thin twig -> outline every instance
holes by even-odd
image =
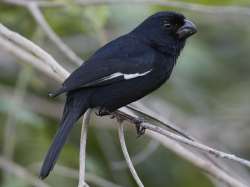
[[[78,187],[83,187],[85,183],[85,166],[86,148],[87,134],[88,126],[92,109],[88,109],[85,113],[83,120],[81,135],[80,144],[80,152],[79,161],[80,165],[79,170],[79,183]]]
[[[61,77],[65,79],[69,76],[69,73],[60,65],[55,61],[53,57],[35,44],[29,40],[25,38],[17,33],[10,30],[4,26],[0,23],[0,34],[1,34],[10,40],[11,40],[37,55],[40,58],[46,62],[53,70],[56,73]]]
[[[207,153],[215,155],[217,157],[228,159],[242,164],[250,168],[250,162],[248,161],[227,153],[222,152],[211,148],[196,142],[191,141],[187,139],[172,133],[159,127],[152,125],[148,123],[141,123],[140,126],[147,129],[157,132],[170,138],[182,143],[186,144],[190,146],[198,149]],[[133,124],[135,124],[136,118],[118,110],[116,112],[112,112],[110,113],[116,117],[116,118],[121,120],[125,120]]]
[[[49,187],[49,185],[44,182],[45,181],[40,180],[36,177],[35,177],[29,173],[26,169],[21,166],[17,164],[12,162],[6,158],[0,156],[0,168],[3,168],[9,172],[20,178],[22,178],[28,180],[30,184],[31,184],[36,187]]]
[[[130,170],[139,187],[144,187],[144,186],[141,181],[135,170],[128,153],[126,146],[124,137],[123,128],[122,121],[118,119],[118,129],[120,142],[124,156]]]
[[[0,38],[0,47],[9,53],[18,58],[26,62],[30,65],[32,66],[39,71],[60,82],[63,82],[63,79],[53,72],[53,70],[41,60],[34,56],[29,53],[18,46],[7,40],[1,37]]]
[[[124,1],[118,0],[103,0],[81,1],[64,1],[58,2],[36,1],[24,1],[6,0],[2,0],[3,3],[11,4],[17,6],[26,6],[28,2],[33,2],[37,4],[37,6],[42,7],[56,7],[65,6],[82,5],[80,6],[89,5],[110,4],[126,4],[131,3],[142,4],[146,4],[162,6],[177,8],[185,9],[195,11],[206,13],[217,14],[227,14],[246,15],[250,15],[250,8],[231,6],[210,6],[192,3],[190,3],[179,1],[173,1],[151,0],[128,0]]]
[[[162,124],[175,132],[185,137],[190,140],[194,141],[194,140],[190,135],[183,131],[179,129],[176,129],[178,128],[173,126],[169,124],[168,124],[161,120],[141,110],[130,105],[125,106],[130,109],[146,116]]]
[[[79,57],[63,42],[55,33],[46,21],[41,12],[39,8],[36,3],[32,2],[31,3],[27,3],[27,7],[30,12],[36,21],[41,27],[45,32],[52,42],[56,45],[59,50],[73,62],[78,65],[81,65],[84,61]]]

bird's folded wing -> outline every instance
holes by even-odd
[[[50,96],[54,97],[62,93],[85,87],[105,85],[121,81],[123,81],[146,75],[152,71],[153,67],[153,60],[150,58],[140,58],[118,59],[103,60],[99,59],[92,58],[87,61],[80,67],[73,72],[65,81],[60,89],[52,94]]]

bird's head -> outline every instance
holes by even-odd
[[[161,52],[170,55],[178,56],[185,44],[186,39],[191,36],[197,32],[197,30],[195,26],[192,22],[188,20],[180,13],[172,11],[162,11],[164,12],[159,12],[151,16],[144,21],[136,28],[132,32],[139,36],[139,35],[144,36],[144,39]]]

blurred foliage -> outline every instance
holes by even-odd
[[[98,7],[90,6],[81,7],[79,6],[70,6],[68,7],[52,9],[45,9],[43,12],[48,22],[52,27],[55,32],[61,36],[66,36],[70,34],[74,34],[81,33],[90,34],[97,31],[105,25],[109,16],[109,11],[107,6],[96,6]]]
[[[28,181],[27,181],[23,179],[18,178],[14,176],[9,177],[6,181],[5,180],[1,186],[4,187],[13,187],[17,186],[22,187],[29,187],[31,186]]]
[[[249,153],[250,149],[249,145],[243,145],[249,135],[250,117],[249,119],[250,71],[250,37],[249,33],[250,27],[249,17],[245,16],[209,14],[180,9],[176,9],[157,6],[137,4],[57,7],[53,8],[41,8],[43,14],[54,31],[78,54],[86,59],[99,48],[99,32],[104,30],[109,40],[129,32],[148,16],[156,12],[168,9],[182,12],[188,19],[195,23],[199,32],[188,40],[185,48],[177,62],[170,80],[150,96],[158,97],[168,102],[171,111],[178,110],[189,118],[198,118],[203,117],[211,127],[223,125],[222,132],[228,123],[242,124],[235,133],[243,133],[238,142],[228,146],[232,152],[236,152],[242,157],[250,159]],[[31,164],[43,161],[61,120],[57,113],[62,113],[61,103],[65,102],[63,96],[53,100],[48,98],[48,94],[60,87],[58,83],[32,69],[31,79],[27,83],[27,97],[16,117],[18,122],[15,140],[14,161],[20,165],[28,168]],[[210,179],[196,168],[161,146],[145,161],[135,167],[145,186],[204,187],[213,187],[214,185]],[[137,186],[128,169],[121,171],[113,171],[109,165],[109,161],[122,161],[123,157],[118,140],[117,130],[113,130],[95,126],[97,116],[92,116],[88,134],[86,171],[124,186]],[[25,8],[12,6],[0,3],[0,23],[28,38],[45,49],[62,64],[70,69],[75,68],[53,45]],[[3,142],[3,135],[11,104],[19,72],[23,67],[18,64],[18,60],[11,57],[0,49],[0,123],[0,150],[2,154]],[[79,140],[81,128],[79,119],[61,153],[57,164],[78,169]],[[130,155],[136,155],[145,148],[150,140],[147,135],[135,140],[135,129],[131,127],[125,130],[126,141]],[[182,0],[188,2],[217,6],[250,6],[249,0]],[[78,180],[58,175],[52,172],[45,182],[52,186],[76,186]],[[0,187],[27,187],[31,186],[28,182],[12,176],[5,179],[0,175]],[[46,101],[58,107],[57,111],[45,107],[35,111],[30,107],[29,95],[45,99],[34,105],[43,107]],[[203,131],[200,136],[211,140],[203,143],[215,141],[225,144],[232,138],[224,135],[222,140],[219,135],[210,134]],[[118,153],[110,152],[106,153],[102,150],[108,149],[112,144]],[[101,119],[116,127],[115,121],[105,117]],[[99,137],[105,137],[108,133],[113,143],[104,138],[101,145]],[[198,131],[190,132],[186,126],[187,131],[196,137]],[[37,177],[39,168],[34,172]],[[51,115],[47,114],[46,110],[51,111]],[[206,128],[205,124],[198,129]],[[143,102],[147,103],[145,98]]]

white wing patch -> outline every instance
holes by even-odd
[[[83,85],[85,86],[89,86],[104,82],[105,81],[109,80],[122,76],[127,80],[142,76],[143,76],[151,72],[152,70],[152,69],[144,73],[139,74],[141,73],[129,74],[124,74],[120,72],[115,73],[105,77],[89,82],[85,84]]]
[[[131,79],[141,76],[143,76],[151,72],[152,70],[152,69],[144,73],[140,74],[141,73],[131,74],[123,74],[124,78],[124,79],[129,80],[127,79]]]
[[[151,72],[152,70],[152,69],[144,73],[139,74],[141,73],[129,74],[124,74],[119,72],[117,73],[112,74],[109,76],[101,78],[103,79],[98,79],[103,81],[108,80],[121,76],[125,77],[123,78],[127,80],[130,79],[132,79],[138,77],[143,76]]]

